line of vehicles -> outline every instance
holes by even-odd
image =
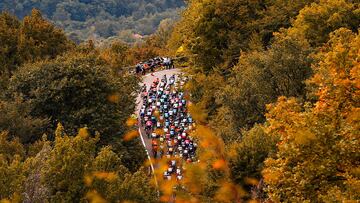
[[[154,72],[155,70],[156,69],[160,67],[164,67],[167,69],[169,69],[174,68],[174,64],[173,59],[172,59],[169,57],[156,57],[146,61],[136,64],[135,69],[136,74],[140,74],[144,75],[149,71]]]

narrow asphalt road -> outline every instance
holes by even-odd
[[[180,69],[169,69],[171,70],[166,70],[155,72],[151,74],[151,73],[148,74],[143,77],[143,81],[141,82],[141,86],[144,84],[146,84],[148,90],[149,87],[156,78],[157,78],[161,79],[163,75],[167,74],[167,78],[174,74],[178,74],[182,72],[181,71]],[[148,157],[151,163],[150,154],[151,156],[151,139],[148,139],[145,133],[144,129],[139,122],[139,129],[140,137],[144,146],[147,151]],[[142,101],[140,93],[137,98],[136,105],[137,103],[136,111],[136,115],[139,115],[139,112],[142,106]],[[151,162],[152,173],[153,172],[154,174],[154,168]]]

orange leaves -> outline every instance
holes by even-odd
[[[91,191],[87,193],[85,198],[91,203],[106,203],[107,201],[102,197],[101,196],[97,191],[93,190],[94,191]]]
[[[221,186],[219,190],[217,192],[215,196],[215,199],[221,202],[230,202],[228,203],[235,202],[242,202],[242,200],[241,198],[246,194],[244,190],[239,187],[239,186],[228,182],[224,182]]]
[[[280,179],[280,173],[278,171],[264,170],[263,172],[263,176],[265,181],[270,184],[277,184]]]
[[[212,167],[217,170],[223,170],[227,168],[227,164],[225,160],[221,159],[219,159],[217,160],[212,163]]]
[[[360,121],[360,108],[353,108],[351,112],[348,113],[347,118],[347,122],[351,123],[355,125],[356,125],[356,123],[359,128]],[[359,130],[360,130],[360,129],[357,129]]]
[[[168,202],[172,200],[173,198],[173,194],[175,193],[175,189],[178,185],[178,182],[176,181],[176,177],[173,176],[171,180],[164,180],[163,176],[163,172],[167,170],[168,166],[167,165],[168,159],[166,159],[165,157],[159,160],[152,159],[152,162],[156,164],[155,173],[155,175],[158,181],[159,188],[162,194],[161,198],[160,196],[160,201],[163,202]]]
[[[202,125],[198,125],[195,131],[192,135],[199,140],[199,143],[202,148],[204,148],[204,155],[207,154],[210,156],[204,157],[203,157],[205,160],[213,158],[225,156],[225,150],[224,152],[225,147],[223,142],[220,138],[215,135],[211,129]]]
[[[281,140],[286,141],[290,140],[294,140],[298,144],[305,144],[312,140],[316,138],[314,134],[310,131],[306,125],[309,119],[306,114],[301,112],[301,105],[297,103],[296,99],[292,98],[287,100],[285,97],[279,97],[277,105],[269,105],[268,108],[269,112],[266,116],[269,124],[265,129],[266,133],[272,136],[281,136]]]
[[[136,118],[130,118],[126,121],[126,125],[129,127],[131,127],[137,124],[138,122]]]
[[[120,96],[118,94],[114,93],[114,94],[109,95],[107,98],[108,101],[112,103],[119,103],[120,99]]]
[[[165,182],[164,180],[160,186],[160,190],[162,191],[163,195],[164,195],[162,199],[167,199],[173,194],[174,188],[177,184],[176,180],[174,179],[166,181]]]
[[[360,43],[360,38],[349,30],[341,29],[333,33],[328,44],[322,48],[319,57],[319,61],[314,68],[315,74],[308,82],[317,98],[316,104],[302,104],[294,99],[280,98],[277,104],[270,107],[267,117],[266,133],[273,136],[281,135],[276,154],[265,161],[265,167],[262,174],[267,185],[269,197],[275,201],[279,200],[279,197],[295,202],[302,201],[304,197],[311,197],[310,201],[324,201],[323,197],[334,200],[333,192],[339,187],[346,185],[338,194],[340,199],[352,193],[356,185],[348,186],[349,180],[345,174],[349,174],[357,165],[353,154],[359,150],[359,139],[358,135],[360,115],[358,106],[359,92],[353,73],[357,72]],[[343,180],[338,179],[335,184],[331,179],[339,177],[345,177]],[[318,190],[312,188],[327,188]],[[354,38],[358,38],[357,45]],[[299,198],[295,196],[302,194]],[[311,177],[316,177],[316,181]]]
[[[350,106],[354,106],[356,102],[355,97],[359,98],[359,70],[360,66],[357,59],[359,54],[360,44],[360,37],[349,30],[342,28],[331,34],[331,38],[328,43],[324,48],[317,56],[321,61],[314,67],[316,73],[309,81],[310,84],[317,87],[316,92],[317,96],[319,96],[319,100],[316,105],[318,111],[330,111],[339,110],[346,111]]]
[[[125,134],[123,138],[124,141],[129,141],[139,136],[139,132],[136,130],[132,130],[134,131],[131,131]]]
[[[94,180],[94,179],[103,180],[107,182],[111,182],[115,181],[118,177],[114,172],[92,172],[94,173],[85,176],[84,178],[84,182],[86,186],[90,187],[92,184]],[[104,203],[108,202],[95,190],[93,190],[88,192],[87,191],[85,198],[89,200],[89,202],[94,203]]]
[[[189,111],[194,119],[195,120],[198,122],[203,123],[205,123],[207,118],[207,113],[205,112],[205,108],[204,103],[200,103],[196,104],[192,103],[189,102],[188,107]]]
[[[190,165],[186,165],[186,174],[184,178],[184,184],[187,189],[193,194],[198,194],[202,192],[206,183],[207,173],[204,168],[197,164],[196,165],[192,164],[188,164]]]
[[[161,128],[157,128],[154,132],[158,135],[163,135],[164,134],[164,130]]]
[[[123,140],[125,141],[129,141],[139,136],[139,134],[138,130],[132,130],[128,132],[124,135]],[[136,125],[138,122],[138,121],[135,115],[132,115],[131,117],[127,119],[126,124],[128,127],[132,127]]]
[[[154,113],[154,116],[158,119],[160,119],[160,113],[157,109]]]
[[[257,179],[253,178],[246,177],[244,181],[246,184],[250,185],[255,186],[259,184],[259,181]]]

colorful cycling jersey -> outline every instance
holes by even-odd
[[[195,153],[196,149],[195,144],[191,137],[187,134],[192,127],[192,123],[193,121],[187,110],[186,101],[181,88],[185,84],[184,80],[176,80],[179,78],[174,76],[176,75],[171,76],[169,82],[165,74],[161,79],[161,82],[157,77],[150,85],[148,92],[146,86],[143,86],[141,97],[142,95],[143,106],[140,110],[142,124],[145,124],[146,133],[152,142],[153,157],[158,158],[157,152],[160,148],[160,157],[164,156],[168,158],[167,167],[163,177],[166,179],[176,178],[179,182],[183,177],[182,165],[185,161],[191,163],[196,157]]]

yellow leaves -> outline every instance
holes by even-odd
[[[99,180],[103,180],[107,182],[111,182],[115,181],[118,177],[114,172],[105,172],[97,171],[99,172],[94,172],[91,174],[87,174],[89,175],[84,176],[84,182],[86,186],[91,186],[95,178]]]
[[[355,124],[359,124],[360,122],[360,108],[353,108],[351,112],[348,112],[347,121],[347,122]]]
[[[350,170],[350,173],[355,177],[360,177],[360,166],[356,167],[354,167],[354,168]]]
[[[294,137],[294,141],[298,144],[306,144],[316,139],[316,137],[310,130],[306,129],[299,129],[295,132]]]
[[[316,104],[316,109],[317,113],[326,112],[339,111],[339,110],[343,112],[349,110],[349,108],[356,105],[356,98],[359,98],[359,63],[357,59],[359,54],[360,43],[360,38],[351,31],[344,28],[342,28],[330,34],[331,38],[326,46],[324,46],[322,52],[316,55],[320,61],[314,68],[315,70],[315,74],[308,82],[309,84],[317,87],[315,94],[320,98]]]
[[[16,192],[12,195],[11,199],[2,199],[1,198],[0,203],[18,203],[22,202],[21,200],[21,196]]]
[[[120,101],[120,96],[116,93],[109,95],[107,98],[108,101],[112,103],[119,103]]]
[[[351,77],[353,80],[353,84],[355,88],[356,88],[358,92],[360,88],[360,62],[357,62],[354,66],[354,67],[350,72]],[[356,53],[359,55],[360,55],[360,53]]]
[[[283,141],[287,141],[292,140],[298,144],[306,144],[316,139],[316,136],[311,132],[309,123],[311,123],[312,117],[307,116],[306,111],[305,113],[301,112],[301,106],[294,98],[288,99],[284,97],[280,97],[277,104],[269,106],[269,112],[266,116],[268,121],[270,125],[265,128],[265,132],[270,135],[280,135]]]
[[[108,182],[112,182],[112,181],[116,180],[117,176],[114,172],[96,172],[92,175],[98,179],[104,180]]]
[[[233,143],[229,148],[227,151],[227,157],[230,159],[232,159],[236,157],[238,153],[237,150],[237,148],[241,145],[237,143]]]
[[[64,132],[64,128],[61,123],[58,123],[57,126],[55,133],[55,136],[58,137],[62,137],[65,133]]]
[[[85,198],[91,203],[106,203],[107,201],[102,197],[101,196],[97,191],[93,190],[94,191],[91,191],[87,193]]]
[[[78,136],[84,139],[88,138],[89,136],[89,134],[87,128],[80,128],[78,134]]]
[[[88,175],[84,176],[84,182],[86,186],[91,186],[93,181],[93,176],[91,175]]]
[[[136,130],[132,130],[134,131],[131,131],[125,134],[123,138],[124,141],[129,141],[139,136],[139,132]]]
[[[184,52],[184,46],[181,46],[177,49],[176,54],[180,54]]]
[[[276,201],[281,196],[285,199],[290,199],[299,194],[303,194],[302,197],[314,195],[313,201],[322,201],[327,200],[332,201],[336,199],[343,200],[347,192],[352,193],[354,188],[359,188],[358,184],[351,185],[351,180],[357,172],[354,155],[359,145],[357,135],[359,130],[360,113],[358,106],[359,95],[352,74],[357,67],[354,62],[358,61],[359,49],[353,50],[355,46],[350,43],[353,34],[349,31],[340,30],[333,34],[329,43],[322,50],[320,61],[314,69],[316,73],[309,83],[311,88],[315,88],[314,92],[318,98],[316,103],[309,106],[297,103],[295,99],[281,98],[277,104],[270,107],[267,116],[268,124],[265,132],[273,136],[281,135],[276,156],[265,161],[265,169],[261,172],[268,186],[269,196]],[[327,188],[318,190],[315,195],[314,190],[307,188],[308,184],[313,188]],[[338,179],[334,188],[330,179]],[[311,180],[307,177],[316,177],[317,181]],[[347,185],[340,190],[337,188],[341,185]],[[300,199],[294,198],[295,203]],[[334,174],[331,178],[328,174]]]

